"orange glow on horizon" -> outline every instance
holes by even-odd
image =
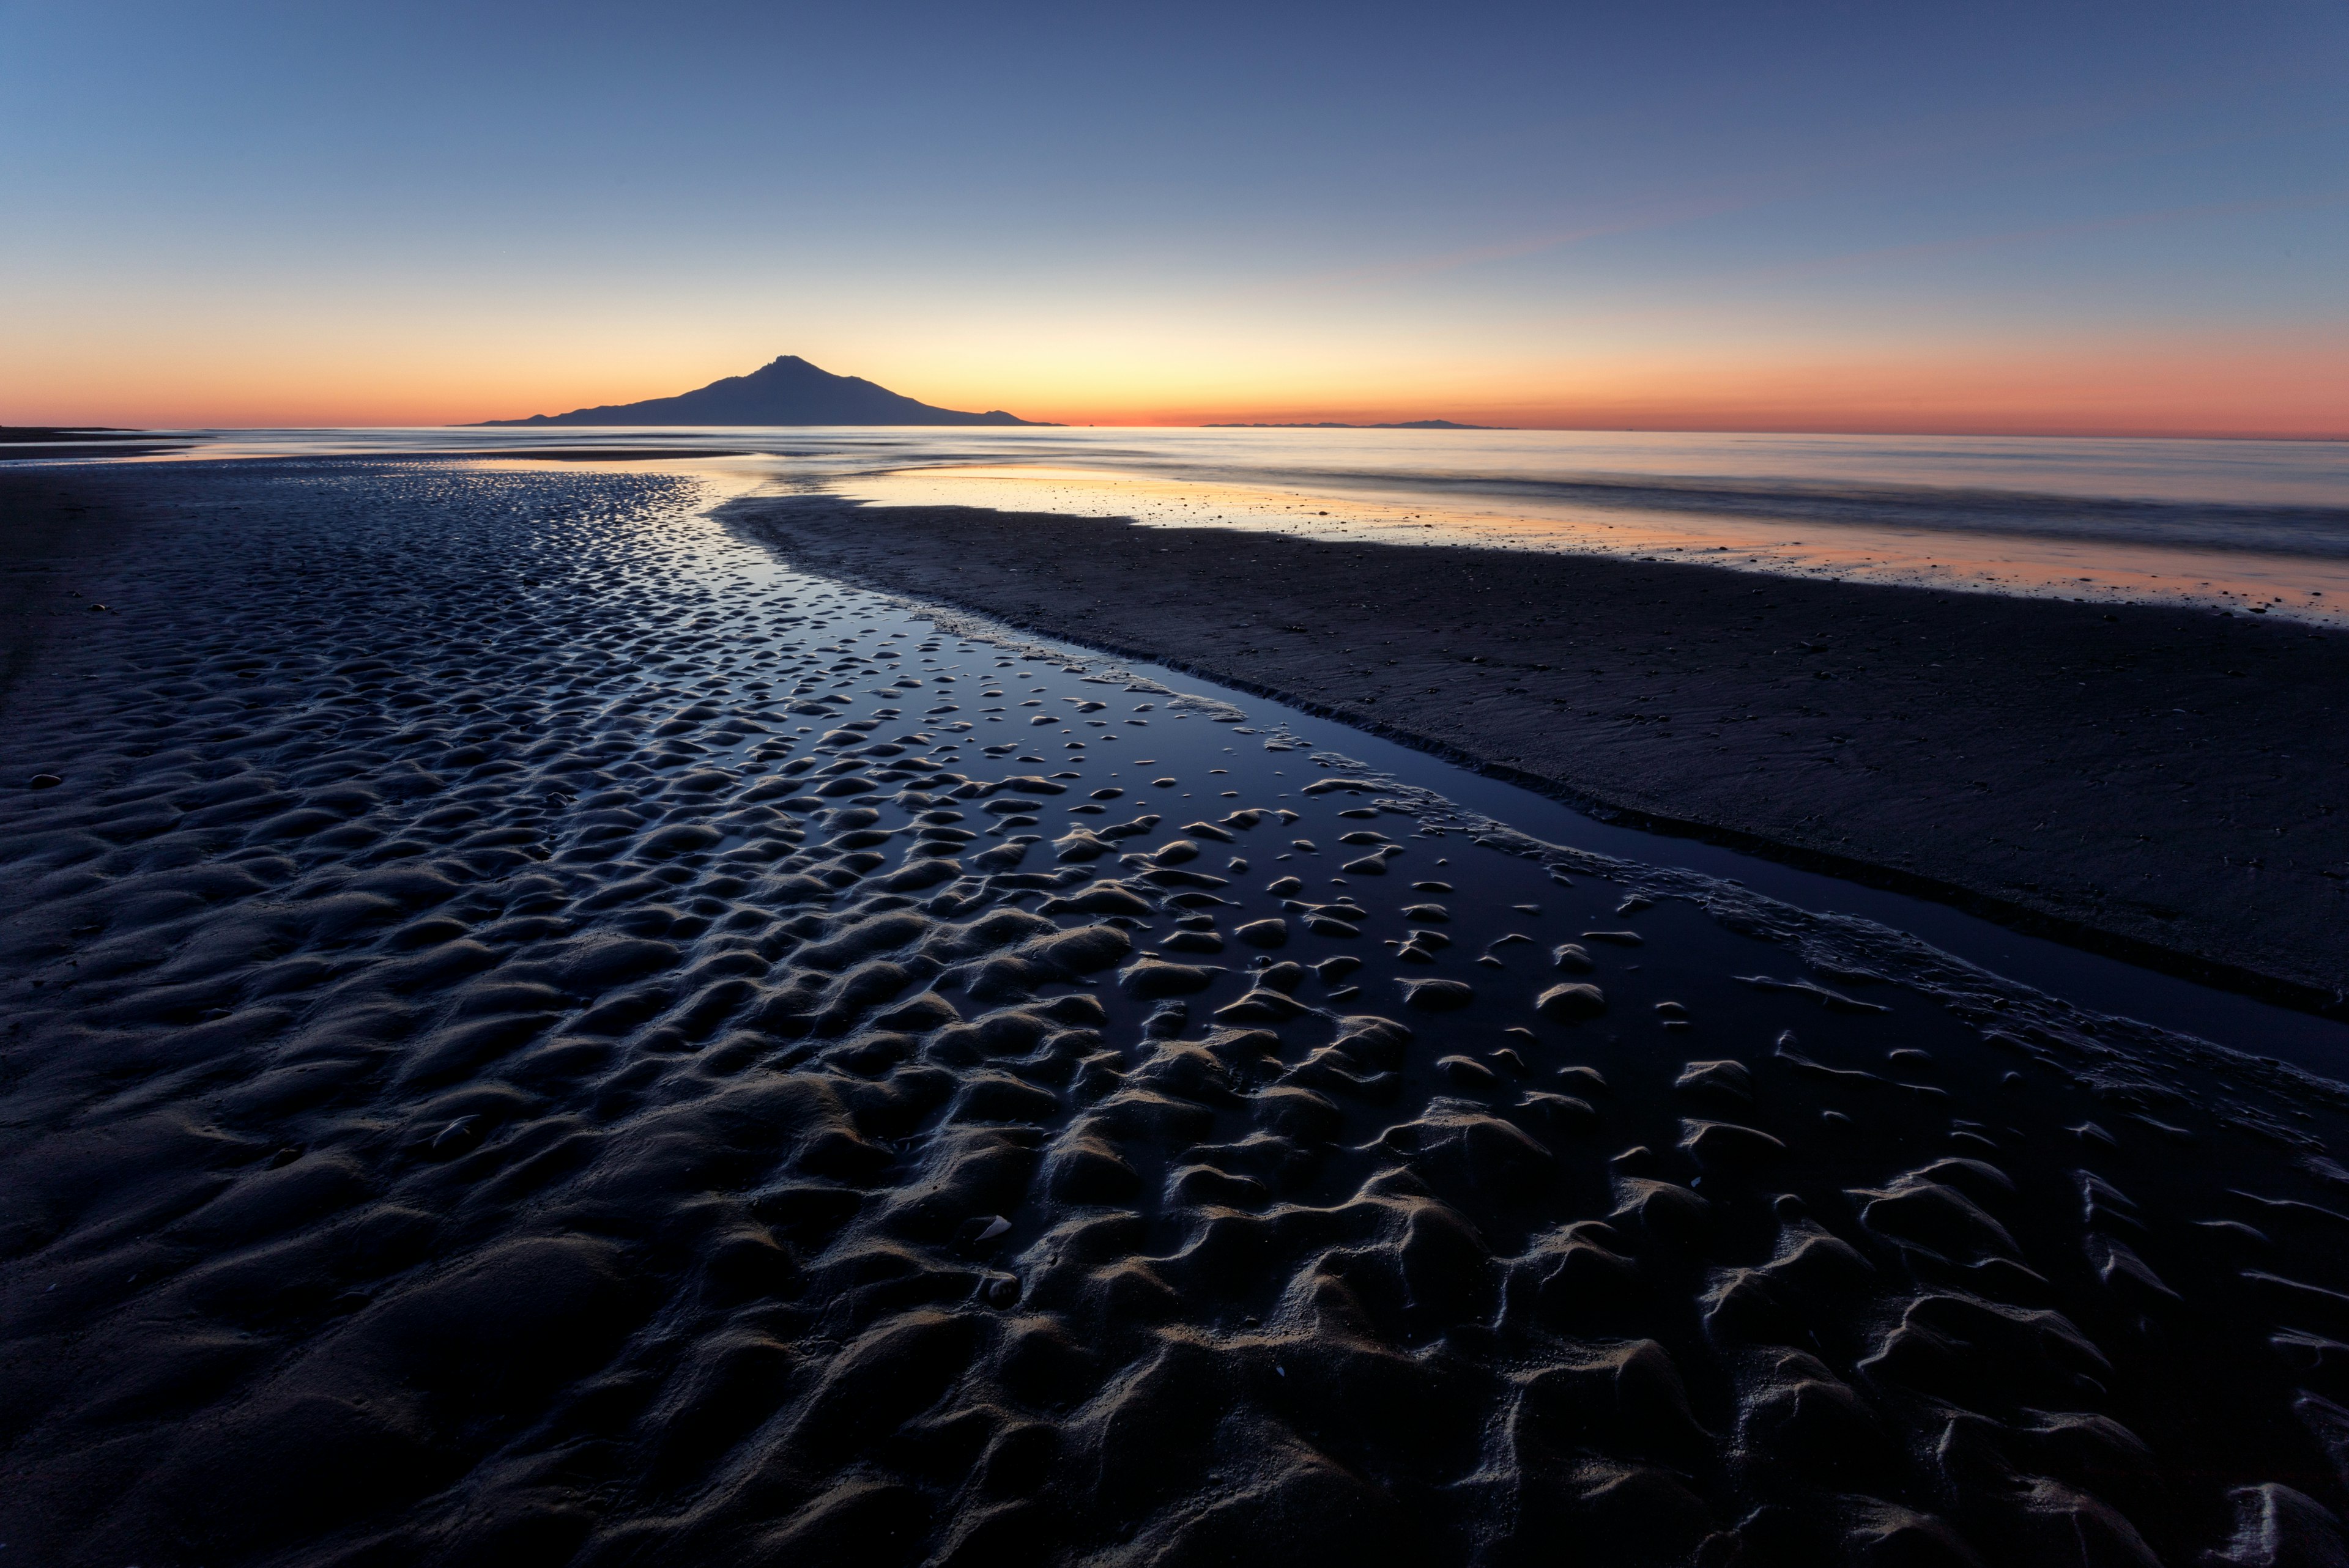
[[[2282,346],[2190,345],[2023,355],[1987,353],[1928,361],[1633,363],[1560,372],[1548,385],[1521,370],[1495,375],[1486,386],[1455,376],[1401,395],[1389,391],[1319,397],[1071,400],[1020,413],[1072,424],[1177,425],[1331,421],[1367,424],[1434,418],[1521,428],[2315,439],[2349,439],[2349,334],[2335,341]]]
[[[1756,352],[1615,354],[1580,363],[1480,366],[1454,363],[1313,375],[1283,366],[1255,379],[1222,366],[1174,363],[1158,384],[1141,362],[1009,363],[991,369],[968,352],[942,367],[901,352],[859,365],[851,352],[807,356],[835,373],[856,374],[936,406],[975,411],[996,408],[1066,425],[1164,427],[1225,423],[1386,423],[1433,418],[1517,428],[2349,439],[2349,333],[2288,343],[2184,342],[2161,345],[2084,345],[1837,361]],[[764,362],[759,355],[640,355],[625,374],[569,348],[553,364],[528,353],[458,366],[396,359],[355,377],[349,365],[290,352],[226,366],[208,356],[160,356],[133,368],[70,361],[0,388],[0,423],[106,425],[153,428],[454,425],[671,396]]]

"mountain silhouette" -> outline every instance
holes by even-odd
[[[845,425],[957,426],[1019,426],[1046,423],[1021,419],[1006,412],[968,413],[931,407],[862,378],[833,375],[794,356],[783,356],[747,376],[728,377],[678,396],[518,419],[481,421],[481,426],[824,426]]]

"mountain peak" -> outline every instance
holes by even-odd
[[[747,375],[726,377],[685,394],[627,404],[576,409],[567,413],[480,422],[485,426],[824,426],[828,425],[1017,426],[1035,424],[999,410],[970,413],[936,407],[895,393],[861,377],[833,375],[794,355],[782,355]]]

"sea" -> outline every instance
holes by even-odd
[[[2339,624],[2349,618],[2349,442],[1450,429],[1162,428],[461,428],[150,431],[75,448],[2,449],[6,463],[368,457],[502,463],[613,461],[700,470],[730,492],[833,493],[869,505],[955,505],[1123,518],[1141,525],[1262,529],[1325,538],[1608,553],[1663,561],[1700,561],[1749,572],[1940,585],[1953,590],[2110,601],[2188,601],[2219,611]]]

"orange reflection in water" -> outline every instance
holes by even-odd
[[[1050,466],[998,464],[903,470],[836,480],[828,488],[877,505],[947,505],[1127,519],[1145,526],[1212,526],[1276,531],[1319,539],[1588,552],[1703,563],[1781,575],[1810,575],[2089,601],[2189,603],[2330,624],[2349,622],[2349,560],[2241,550],[2196,549],[2122,541],[1896,525],[1879,527],[1516,500],[1487,505],[1379,490],[1280,489]]]

